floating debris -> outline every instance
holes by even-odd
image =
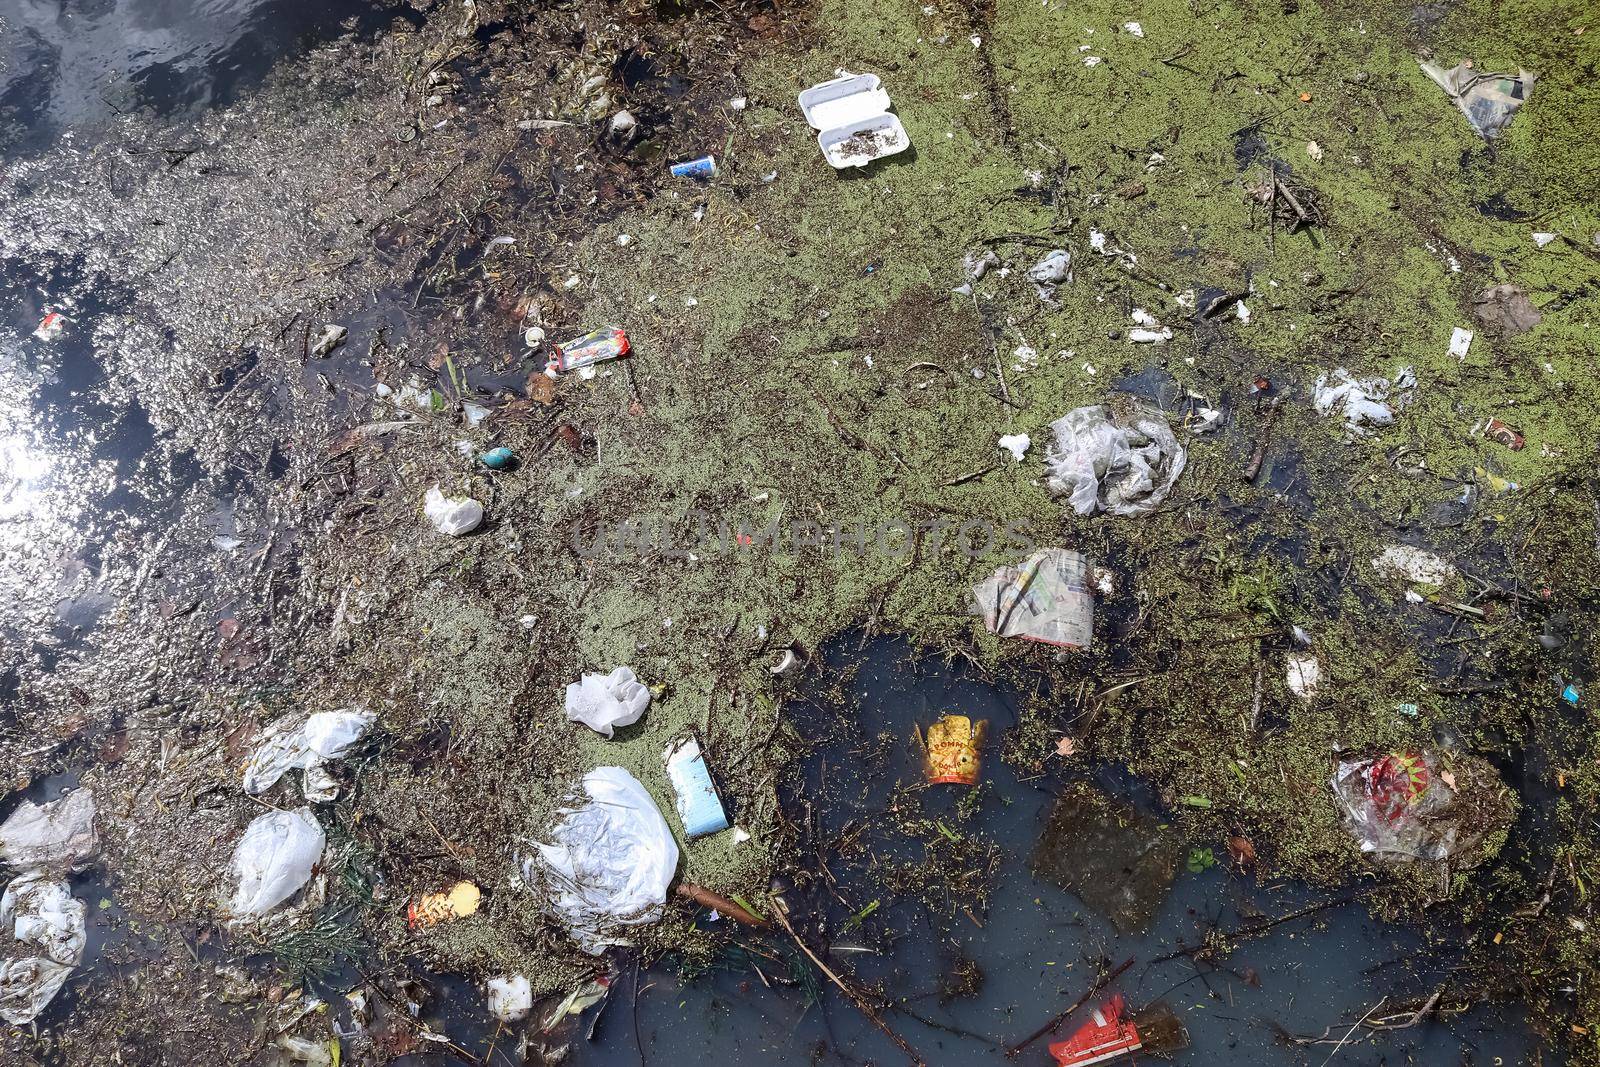
[[[1537,77],[1524,69],[1513,75],[1506,73],[1481,73],[1474,70],[1470,61],[1464,61],[1447,70],[1436,63],[1420,62],[1421,70],[1445,91],[1479,134],[1492,139],[1500,134],[1526,100]]]

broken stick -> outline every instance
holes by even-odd
[[[1254,481],[1263,466],[1272,428],[1280,407],[1281,397],[1275,397],[1268,408],[1266,417],[1257,446],[1247,466],[1242,473],[1243,480],[1250,482]]]
[[[926,1062],[909,1044],[906,1040],[887,1024],[865,994],[846,982],[833,972],[822,959],[818,957],[792,927],[786,916],[786,905],[775,896],[772,900],[774,913],[778,922],[815,966],[831,981],[860,1012],[889,1038],[918,1067],[927,1067]]]
[[[679,883],[675,890],[677,894],[690,900],[703,907],[709,908],[745,926],[756,928],[764,928],[768,925],[764,920],[736,902],[699,886],[689,883]]]
[[[1038,1030],[1016,1044],[1006,1049],[1007,1058],[1014,1058],[1024,1049],[1040,1038],[1057,1030],[1070,1016],[1096,996],[1113,981],[1133,965],[1134,959],[1130,957],[1110,972],[1099,978],[1086,993],[1065,1010],[1054,1017]]]

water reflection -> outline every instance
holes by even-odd
[[[19,129],[0,133],[0,141],[20,140],[41,145],[75,125],[96,123],[145,108],[164,114],[189,113],[225,102],[267,70],[273,58],[304,44],[308,37],[327,36],[348,19],[375,15],[390,6],[377,0],[331,0],[313,4],[298,0],[201,0],[176,4],[167,0],[20,0],[0,7],[0,114],[13,113]]]
[[[41,491],[47,476],[53,468],[53,462],[48,455],[38,450],[30,440],[20,435],[12,434],[0,438],[0,522],[9,522],[34,515],[43,505],[44,495]]]

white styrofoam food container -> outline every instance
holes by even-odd
[[[809,124],[818,131],[818,143],[825,157],[834,168],[864,167],[874,160],[901,152],[910,146],[910,139],[897,116],[889,112],[890,100],[877,75],[841,73],[838,78],[812,86],[798,95],[799,104]]]

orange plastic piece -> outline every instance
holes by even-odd
[[[408,906],[408,925],[413,929],[426,928],[447,921],[472,915],[478,910],[481,900],[481,890],[472,882],[462,880],[446,891],[426,894],[412,900]]]
[[[1068,1040],[1050,1045],[1048,1049],[1060,1067],[1086,1067],[1128,1055],[1142,1048],[1142,1040],[1135,1025],[1123,1016],[1124,1002],[1119,993],[1096,1009],[1092,1019],[1072,1035]]]

